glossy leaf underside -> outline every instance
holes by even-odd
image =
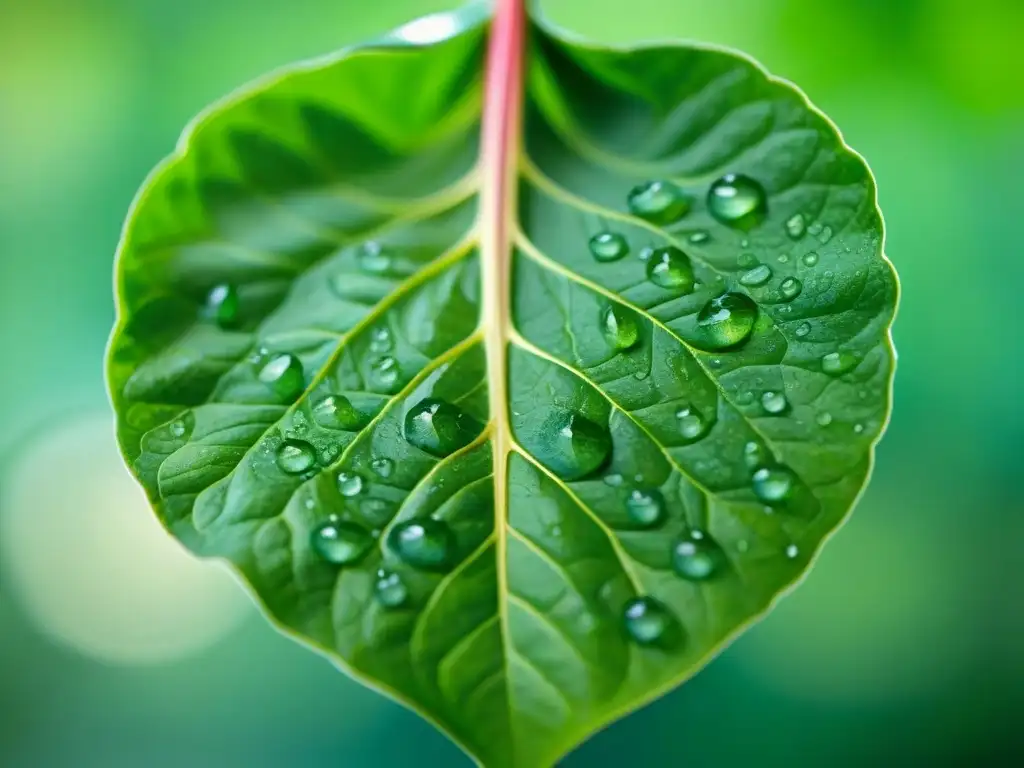
[[[882,254],[882,228],[871,173],[797,90],[737,54],[684,44],[610,50],[568,39],[507,3],[492,22],[479,7],[418,22],[396,37],[282,71],[203,113],[141,191],[125,229],[117,269],[119,314],[107,365],[122,449],[166,527],[194,552],[233,563],[278,625],[321,651],[354,676],[424,714],[486,766],[547,767],[596,729],[687,679],[805,572],[823,541],[843,521],[864,485],[889,409],[894,357],[888,334],[898,295],[895,275]]]

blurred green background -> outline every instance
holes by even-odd
[[[544,0],[554,20],[601,41],[684,37],[738,46],[804,88],[874,167],[888,226],[888,250],[905,289],[895,334],[900,357],[894,422],[880,448],[875,479],[852,521],[827,548],[807,583],[689,684],[598,735],[565,761],[565,766],[646,765],[735,766],[1024,765],[1024,504],[1020,493],[1024,402],[1019,392],[1024,346],[1017,323],[1024,264],[1019,234],[1024,211],[1024,2],[1016,0]],[[417,15],[452,6],[443,0],[0,0],[0,652],[0,765],[9,768],[461,766],[469,762],[418,718],[350,681],[320,659],[274,633],[224,571],[188,558],[158,528],[115,454],[101,372],[104,346],[112,320],[111,261],[123,216],[145,172],[169,151],[187,119],[209,101],[274,66],[380,33]]]

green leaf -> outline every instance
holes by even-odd
[[[882,225],[870,171],[799,91],[735,52],[678,43],[616,49],[581,43],[541,21],[523,22],[521,2],[502,2],[493,23],[483,5],[413,23],[385,40],[286,69],[205,111],[142,188],[127,222],[117,261],[118,319],[109,351],[108,374],[123,452],[168,530],[199,555],[226,559],[245,577],[275,623],[355,676],[431,719],[481,764],[497,768],[547,766],[602,726],[653,699],[692,675],[799,579],[863,490],[889,410],[894,354],[888,334],[897,299],[896,277],[882,253]]]

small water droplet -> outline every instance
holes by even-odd
[[[393,347],[393,338],[390,330],[385,327],[374,328],[370,335],[370,351],[376,353],[384,353],[390,351]]]
[[[594,235],[589,242],[589,249],[594,259],[600,262],[612,262],[624,258],[629,252],[629,246],[626,237],[619,233],[606,231]]]
[[[795,335],[799,338],[803,338],[807,336],[811,330],[811,325],[807,322],[803,322],[795,329]]]
[[[740,284],[746,286],[751,287],[763,285],[771,279],[773,275],[771,268],[766,265],[760,265],[748,271],[741,276],[739,280]]]
[[[377,580],[374,586],[374,594],[379,604],[388,609],[398,608],[405,604],[409,596],[408,589],[398,573],[389,573],[385,571],[379,571]]]
[[[206,305],[207,314],[222,328],[228,328],[234,325],[238,319],[240,303],[238,293],[234,286],[227,284],[220,284],[212,288],[207,296]]]
[[[690,210],[691,200],[679,187],[670,181],[657,180],[645,183],[632,189],[627,196],[627,207],[633,215],[655,224],[664,225],[673,223],[684,217]]]
[[[650,370],[646,368],[642,368],[634,372],[634,378],[639,381],[645,380],[650,374]]]
[[[782,264],[788,263],[789,261],[789,256],[786,254],[781,254],[777,257],[777,261]]]
[[[708,209],[712,216],[722,223],[733,227],[748,228],[759,223],[767,212],[767,201],[764,189],[759,183],[750,177],[742,174],[727,174],[713,183],[708,192],[707,203]]]
[[[744,341],[751,335],[758,313],[756,304],[745,294],[728,292],[712,299],[703,307],[697,317],[697,326],[700,333],[699,346],[705,349],[724,349],[738,345]]]
[[[682,638],[681,628],[677,619],[663,603],[649,595],[631,599],[626,605],[624,611],[624,626],[631,639],[639,645],[667,649],[677,646]]]
[[[635,345],[639,337],[639,327],[634,313],[618,303],[607,306],[603,312],[601,321],[604,337],[612,348],[618,351],[624,351]]]
[[[576,480],[591,474],[603,464],[611,451],[612,444],[608,429],[577,413],[564,411],[555,413],[545,424],[544,433],[552,436],[545,463],[561,478],[567,480]]]
[[[685,294],[693,291],[695,280],[690,258],[681,250],[674,246],[665,246],[653,250],[647,264],[647,276],[650,281],[660,287],[676,291]]]
[[[763,502],[770,504],[783,502],[789,498],[796,484],[796,478],[790,469],[782,466],[762,467],[753,474],[753,489],[756,496]]]
[[[368,423],[369,419],[366,415],[357,410],[346,397],[339,395],[329,395],[318,401],[312,410],[313,418],[320,426],[330,429],[349,431],[355,431],[361,429]]]
[[[301,440],[285,439],[277,450],[276,459],[277,465],[283,472],[293,475],[299,475],[312,468],[316,460],[316,454],[314,448],[308,443]]]
[[[171,436],[175,438],[180,438],[184,436],[186,432],[186,426],[184,422],[180,420],[170,423],[169,429]]]
[[[380,457],[372,459],[370,466],[372,470],[381,478],[387,478],[391,476],[394,468],[394,463],[391,459],[384,457]]]
[[[749,542],[745,539],[741,539],[736,542],[736,551],[742,554],[749,551]]]
[[[801,260],[806,267],[812,267],[816,266],[819,260],[819,256],[816,252],[811,252],[805,253]]]
[[[416,568],[427,570],[445,570],[452,565],[458,544],[451,530],[444,522],[427,518],[399,522],[388,535],[388,546],[406,563]]]
[[[357,260],[359,267],[362,271],[374,274],[381,274],[387,272],[391,267],[392,261],[390,257],[379,242],[375,241],[369,241],[360,246],[357,255]]]
[[[438,399],[428,398],[419,402],[407,413],[404,424],[405,439],[412,445],[438,458],[443,458],[471,443],[482,432],[482,425],[455,405]]]
[[[795,559],[799,554],[799,548],[794,544],[789,544],[785,550],[785,554],[788,559]]]
[[[839,351],[825,354],[821,360],[822,371],[827,374],[833,376],[839,376],[851,370],[856,367],[857,361],[856,356],[849,352],[845,351]]]
[[[831,227],[827,225],[825,225],[818,236],[819,241],[823,244],[827,244],[831,240],[833,236],[833,231]]]
[[[361,493],[364,487],[364,483],[363,479],[358,473],[346,471],[342,471],[337,476],[337,486],[342,496],[351,498]]]
[[[766,463],[768,453],[762,445],[753,441],[745,443],[744,450],[744,461],[747,467],[751,469],[756,469]]]
[[[786,232],[792,240],[797,240],[803,237],[807,229],[805,219],[802,214],[798,213],[788,219],[785,224]]]
[[[797,297],[802,291],[802,284],[799,279],[792,277],[787,277],[780,283],[780,294],[784,300],[789,301]]]
[[[672,549],[672,563],[674,571],[680,576],[691,581],[703,581],[714,577],[726,565],[726,559],[724,553],[718,545],[698,531],[693,531],[689,536],[678,541]]]
[[[678,421],[679,429],[681,436],[688,442],[692,442],[697,440],[703,436],[706,430],[707,426],[705,419],[694,409],[690,407],[685,407],[678,410],[675,414]]]
[[[609,474],[604,477],[604,483],[612,487],[616,487],[621,486],[624,480],[623,476],[621,474],[613,473],[614,474]]]
[[[762,394],[761,401],[763,408],[767,413],[775,415],[782,414],[788,409],[789,405],[787,398],[782,392],[767,391]]]
[[[855,433],[859,434],[863,433],[863,432],[865,428],[863,424],[859,423],[855,424],[853,429]]]
[[[302,363],[295,355],[285,353],[273,356],[263,367],[258,374],[259,380],[270,388],[279,397],[283,400],[291,401],[298,397],[305,388],[305,378]]]
[[[314,529],[311,535],[311,548],[324,560],[335,565],[350,565],[358,562],[366,555],[375,541],[368,531],[354,523],[339,521],[329,521]]]
[[[687,239],[689,243],[697,245],[705,243],[710,240],[710,235],[707,231],[699,230],[690,234]]]
[[[747,269],[751,269],[758,266],[760,262],[756,255],[748,252],[745,252],[740,254],[737,259],[737,263],[740,268]]]
[[[371,365],[370,370],[372,380],[371,385],[375,390],[380,390],[384,392],[392,392],[398,382],[401,371],[397,361],[393,356],[384,356],[374,361]]]
[[[633,489],[627,498],[626,503],[627,512],[631,520],[638,526],[642,528],[653,528],[664,522],[665,516],[665,504],[661,493],[656,489]]]
[[[819,426],[823,427],[827,427],[832,423],[833,419],[832,415],[828,411],[823,411],[816,416],[816,422]]]

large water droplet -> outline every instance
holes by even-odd
[[[428,518],[399,522],[388,535],[388,546],[405,562],[414,567],[426,570],[446,570],[452,563],[458,546],[451,530],[445,523]]]
[[[761,401],[763,408],[767,413],[775,415],[782,414],[788,409],[789,405],[787,398],[782,392],[767,391],[762,394]]]
[[[688,406],[678,409],[675,415],[677,419],[681,436],[688,442],[692,442],[697,440],[703,436],[707,427],[707,423],[700,413]]]
[[[779,287],[780,293],[784,300],[789,301],[797,297],[802,291],[802,284],[799,279],[792,277],[786,277],[781,283]]]
[[[767,211],[767,201],[763,187],[751,177],[741,174],[727,174],[712,184],[708,193],[707,204],[709,212],[720,222],[733,227],[748,228],[760,222]]]
[[[259,380],[273,390],[275,394],[283,400],[293,400],[301,394],[305,387],[305,378],[302,363],[295,355],[285,353],[275,355],[263,366],[258,375]]]
[[[755,472],[753,476],[753,489],[756,496],[762,501],[768,504],[782,503],[790,497],[796,485],[796,478],[792,471],[785,467],[776,466],[774,467],[763,467]]]
[[[169,426],[169,430],[172,437],[176,438],[180,438],[185,436],[187,429],[186,424],[180,420],[172,422]]]
[[[841,375],[855,368],[857,364],[857,357],[848,351],[838,351],[824,355],[821,360],[822,371],[828,375],[837,376]]]
[[[602,330],[606,340],[615,350],[622,351],[630,348],[636,343],[639,337],[639,327],[634,313],[627,308],[617,304],[611,304],[604,311],[602,315]]]
[[[233,326],[238,318],[240,304],[238,294],[234,286],[227,284],[221,284],[212,288],[207,297],[206,305],[208,314],[221,328],[227,328]]]
[[[356,409],[346,397],[339,395],[329,395],[320,400],[312,409],[313,418],[319,425],[329,429],[352,431],[358,430],[365,426],[369,419],[362,413]]]
[[[735,346],[746,340],[752,332],[758,313],[756,304],[745,294],[728,292],[712,299],[703,307],[697,317],[697,326],[700,333],[700,346],[706,349],[723,349]]]
[[[476,420],[454,405],[438,399],[429,398],[419,402],[407,413],[404,424],[405,437],[410,444],[438,458],[443,458],[471,443],[480,433],[483,427]]]
[[[803,338],[810,334],[811,328],[810,324],[807,322],[803,322],[795,329],[795,335],[799,338]]]
[[[357,260],[359,268],[363,271],[373,274],[381,274],[386,272],[390,269],[392,262],[391,258],[380,243],[376,241],[368,241],[359,248],[357,255]]]
[[[682,639],[681,628],[677,619],[663,603],[651,596],[643,596],[630,600],[626,605],[624,611],[624,626],[631,639],[639,645],[667,649],[676,646]]]
[[[659,225],[670,224],[684,217],[690,210],[691,200],[678,186],[669,181],[651,181],[631,189],[627,199],[628,209],[633,215]]]
[[[647,262],[647,275],[649,280],[656,285],[685,294],[691,292],[694,288],[695,278],[690,260],[684,252],[675,246],[665,246],[653,250]]]
[[[384,457],[380,457],[372,459],[370,466],[373,471],[381,478],[387,478],[391,476],[394,468],[394,463],[391,459]]]
[[[276,459],[277,465],[283,472],[293,475],[301,474],[312,468],[316,461],[316,453],[312,445],[302,440],[285,439],[277,450]]]
[[[801,260],[806,267],[812,267],[816,266],[819,260],[819,256],[816,252],[811,252],[805,253]]]
[[[665,504],[661,493],[656,489],[634,489],[627,498],[626,502],[627,512],[630,518],[639,528],[653,528],[665,521]]]
[[[363,528],[353,523],[341,521],[328,521],[314,530],[311,535],[311,547],[324,560],[335,565],[348,565],[356,563],[364,557],[373,545],[374,541],[370,533]]]
[[[614,232],[606,231],[594,235],[589,242],[589,249],[594,259],[600,262],[612,262],[624,258],[629,252],[628,242],[624,235]]]
[[[576,480],[591,474],[602,466],[610,453],[612,445],[610,434],[606,428],[577,413],[571,412],[556,412],[543,427],[544,433],[551,436],[551,443],[545,457],[545,463],[561,478],[567,480]]]
[[[361,493],[364,487],[364,483],[363,479],[358,473],[347,471],[341,471],[337,477],[337,486],[342,496],[347,497],[354,497]]]
[[[721,571],[727,562],[724,553],[718,545],[702,534],[698,537],[692,534],[700,532],[694,532],[688,537],[682,539],[676,543],[672,551],[672,562],[673,568],[678,575],[691,581],[703,581],[711,578]]]
[[[739,281],[742,285],[750,287],[759,286],[764,284],[772,278],[773,273],[770,267],[766,265],[759,265],[748,271],[741,276]]]
[[[398,383],[401,371],[397,361],[393,356],[384,356],[371,363],[370,371],[371,375],[371,386],[376,390],[387,392],[392,392]]]
[[[802,214],[798,213],[787,219],[785,226],[787,233],[792,240],[797,240],[803,237],[806,231],[806,220]]]
[[[398,608],[405,604],[409,596],[408,589],[398,573],[380,572],[374,587],[374,593],[377,600],[383,607],[390,609]]]

